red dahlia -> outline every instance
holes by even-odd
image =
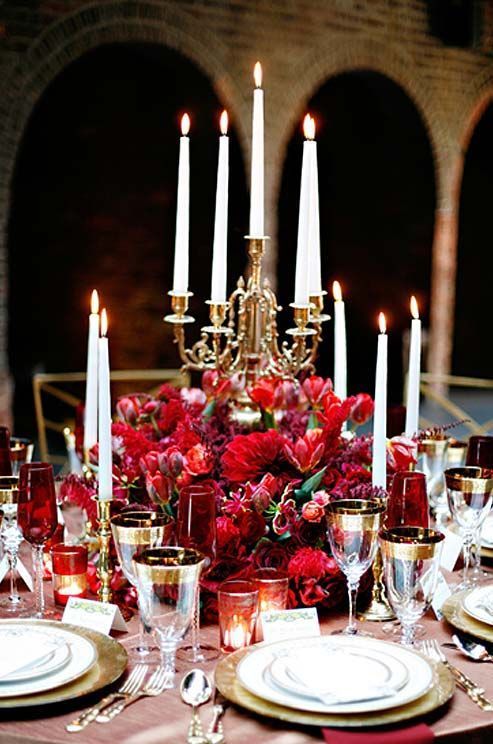
[[[261,433],[256,432],[246,435],[237,435],[227,446],[224,454],[221,459],[222,474],[225,479],[233,483],[259,482],[266,473],[276,474],[285,470],[287,465],[283,452],[286,439],[277,431],[272,429]]]

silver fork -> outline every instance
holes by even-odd
[[[112,704],[109,708],[98,715],[96,719],[97,723],[108,723],[121,713],[125,708],[143,697],[153,697],[159,695],[165,690],[167,681],[168,674],[161,665],[155,671],[143,688],[134,694]]]
[[[97,717],[104,708],[117,700],[124,699],[136,693],[144,680],[148,667],[145,665],[140,664],[135,666],[123,685],[117,691],[106,696],[95,705],[87,709],[82,713],[73,721],[66,725],[66,730],[71,733],[81,731],[88,725],[97,718]]]
[[[479,687],[476,683],[460,670],[448,661],[439,646],[436,640],[426,640],[422,642],[422,649],[424,653],[432,659],[445,665],[448,670],[453,674],[456,684],[467,694],[469,698],[483,710],[488,711],[493,711],[493,702],[488,699],[484,696],[484,688]]]

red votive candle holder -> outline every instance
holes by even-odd
[[[67,545],[62,543],[58,543],[52,547],[51,551],[52,563],[52,576],[54,596],[55,603],[62,606],[66,605],[70,597],[74,597],[78,598],[85,597],[87,592],[87,566],[88,556],[87,547],[82,545]]]
[[[218,591],[218,604],[220,639],[221,648],[225,652],[231,652],[250,645],[254,642],[256,621],[258,610],[258,591],[255,584],[251,581],[241,580],[227,580],[220,585]]]
[[[256,586],[259,594],[258,603],[258,609],[259,613],[272,610],[281,610],[285,609],[287,605],[289,580],[287,573],[275,568],[262,568],[256,570],[252,575],[252,581]]]

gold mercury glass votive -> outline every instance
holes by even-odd
[[[231,652],[250,645],[254,642],[255,627],[257,618],[259,593],[253,581],[239,580],[227,580],[220,585],[218,591],[218,604],[220,639],[221,648],[225,652]]]

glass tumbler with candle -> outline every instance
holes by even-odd
[[[87,570],[88,554],[87,547],[83,545],[67,545],[63,543],[58,543],[51,548],[52,568],[52,578],[55,604],[62,606],[66,605],[70,597],[81,598],[86,596],[87,590]]]
[[[259,592],[254,582],[243,580],[227,580],[220,585],[218,591],[218,603],[220,638],[221,647],[224,652],[231,652],[250,645],[254,642],[255,628],[258,611]]]
[[[258,609],[259,613],[271,610],[282,610],[286,608],[288,596],[288,591],[289,581],[287,573],[275,568],[261,568],[254,571],[251,578],[257,589],[259,594],[258,600]]]

